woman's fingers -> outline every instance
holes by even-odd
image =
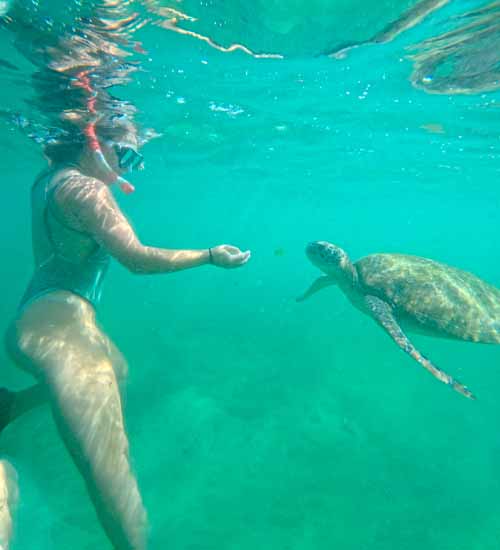
[[[238,267],[247,263],[251,256],[251,252],[248,250],[243,252],[237,247],[230,245],[221,245],[212,249],[212,252],[215,265],[222,267],[229,268]]]
[[[251,255],[250,251],[243,252],[239,251],[235,254],[231,255],[229,259],[231,266],[238,267],[247,263],[251,256]]]
[[[242,265],[248,262],[248,261],[251,257],[251,253],[250,250],[246,250],[248,251],[242,252],[239,254],[240,260],[240,264]]]

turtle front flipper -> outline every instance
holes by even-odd
[[[474,395],[462,384],[440,369],[435,366],[416,349],[399,325],[393,313],[392,307],[386,302],[375,296],[367,295],[365,301],[369,311],[375,319],[387,332],[401,349],[407,353],[434,376],[439,380],[448,385],[458,392],[471,399],[475,399]]]
[[[312,295],[326,287],[331,286],[336,284],[335,280],[327,275],[321,276],[314,281],[304,294],[296,298],[296,302],[301,302],[307,299]]]

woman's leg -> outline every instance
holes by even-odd
[[[19,417],[32,410],[48,403],[48,394],[45,384],[39,383],[22,390],[14,391],[4,388],[0,388],[0,434],[6,426],[13,422]],[[111,361],[115,372],[116,377],[120,383],[125,381],[127,375],[128,367],[125,359],[122,354],[112,341],[104,335],[102,335],[107,354]]]
[[[95,324],[93,309],[84,301],[67,293],[54,293],[42,297],[30,305],[14,325],[9,338],[16,343],[14,355],[21,366],[36,375],[45,385],[59,431],[76,465],[83,476],[101,522],[110,540],[117,550],[142,550],[146,548],[145,534],[146,516],[135,477],[131,470],[119,388],[108,341]]]
[[[18,494],[17,475],[13,467],[6,460],[1,460],[0,463],[0,548],[3,550],[8,550],[9,548],[12,532],[13,516],[18,500]]]
[[[48,403],[48,394],[45,384],[38,383],[22,390],[14,391],[4,388],[0,388],[0,434],[6,426],[13,422],[19,417],[32,410]],[[102,334],[103,346],[107,354],[111,361],[116,377],[120,383],[125,382],[129,368],[123,355],[113,342],[106,336]]]

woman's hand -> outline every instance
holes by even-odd
[[[249,251],[242,252],[239,248],[231,245],[220,245],[208,250],[211,252],[211,263],[218,267],[229,268],[234,268],[239,267],[247,263],[251,256],[251,252]]]

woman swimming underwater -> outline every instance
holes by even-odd
[[[127,437],[124,426],[120,393],[118,383],[126,376],[126,365],[121,353],[96,323],[95,310],[110,257],[115,258],[132,272],[144,274],[167,273],[210,264],[224,268],[233,268],[246,264],[251,252],[241,252],[236,246],[224,245],[202,250],[171,250],[143,245],[115,201],[109,183],[111,169],[120,179],[126,169],[142,164],[137,138],[132,125],[116,122],[111,125],[97,125],[94,130],[100,149],[99,155],[86,141],[79,149],[71,143],[53,145],[45,148],[50,167],[36,179],[32,191],[33,234],[36,269],[7,335],[8,350],[15,363],[39,380],[38,386],[10,395],[11,408],[7,415],[12,419],[49,398],[60,435],[84,479],[102,525],[116,549],[145,549],[145,514],[136,480],[130,468]],[[70,158],[71,151],[78,153]]]

